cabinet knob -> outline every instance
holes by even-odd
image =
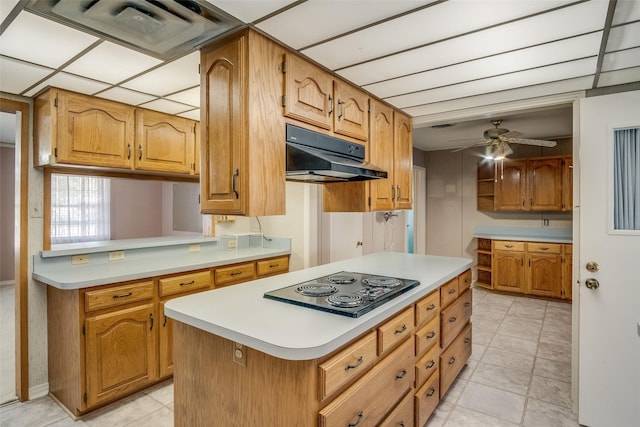
[[[401,328],[399,330],[395,330],[394,333],[395,334],[400,334],[402,333],[407,329],[406,324],[403,324]]]

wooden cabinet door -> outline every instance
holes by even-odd
[[[154,303],[149,303],[86,318],[86,339],[85,343],[87,408],[143,387],[157,378],[157,345]]]
[[[532,160],[527,162],[527,174],[529,203],[529,210],[540,211],[558,211],[562,210],[562,168],[561,159],[541,159],[539,160]]]
[[[336,80],[334,84],[335,110],[333,126],[335,133],[355,138],[360,140],[367,141],[369,134],[369,98],[366,93],[346,83]]]
[[[374,165],[388,172],[388,178],[384,179],[370,180],[371,211],[382,211],[393,210],[394,206],[393,203],[394,187],[393,176],[394,164],[393,133],[394,129],[393,114],[393,109],[375,100],[371,100],[371,128],[369,146],[369,162]]]
[[[516,211],[526,209],[525,203],[526,185],[526,168],[527,162],[524,160],[503,160],[497,166],[497,179],[495,197],[495,204],[496,210]]]
[[[524,292],[525,286],[524,265],[525,253],[517,251],[510,251],[494,250],[494,262],[493,283],[494,289],[504,291],[518,292],[520,293]]]
[[[173,320],[164,314],[164,306],[169,299],[159,302],[159,313],[158,317],[159,323],[158,327],[159,335],[158,343],[159,351],[159,378],[167,377],[173,374],[173,335],[172,331],[173,325],[172,326]]]
[[[573,158],[570,156],[562,159],[562,211],[572,211],[573,199]]]
[[[59,90],[57,98],[57,130],[55,134],[57,155],[55,160],[59,163],[92,166],[131,169],[134,134],[134,107],[127,105],[79,94]]]
[[[222,46],[202,51],[201,62],[202,113],[201,128],[201,171],[200,176],[201,212],[209,214],[242,214],[246,207],[246,176],[248,172],[243,161],[244,155],[246,133],[245,129],[247,81],[246,68],[247,40],[245,35]]]
[[[561,289],[561,298],[571,300],[572,298],[572,244],[564,244],[563,247],[562,270]]]
[[[332,95],[333,89],[333,80],[332,76],[313,64],[293,54],[287,53],[285,57],[285,85],[284,90],[285,98],[283,102],[285,116],[311,124],[327,130],[332,130],[334,103]]]
[[[533,295],[552,297],[560,297],[561,291],[561,256],[556,254],[529,253],[527,256],[527,267],[528,271],[527,278],[527,287],[526,292]]]
[[[145,170],[189,174],[195,174],[195,159],[194,155],[196,130],[195,122],[188,119],[143,109],[136,109],[135,162],[135,168]]]
[[[396,188],[395,201],[395,209],[412,209],[412,183],[413,165],[412,160],[413,156],[412,135],[412,129],[411,118],[396,112],[394,115],[394,180]]]

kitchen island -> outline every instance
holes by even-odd
[[[440,366],[440,375],[447,373],[447,389],[469,356],[471,347],[470,316],[471,310],[470,269],[472,261],[467,259],[394,253],[377,253],[360,257],[171,300],[165,306],[165,314],[174,320],[174,410],[176,426],[214,425],[235,426],[306,426],[343,424],[373,425],[397,416],[403,419],[409,417],[419,419],[434,409],[433,398],[439,398],[440,377],[438,371],[441,357],[447,357],[447,367]],[[358,318],[353,318],[263,298],[263,293],[343,271],[347,271],[419,280],[421,284]],[[422,398],[426,399],[433,408],[420,412]],[[423,361],[430,370],[428,378],[418,368]]]

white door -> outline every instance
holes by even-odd
[[[613,140],[613,130],[618,127],[640,126],[640,91],[609,95],[582,99],[580,103],[579,207],[579,265],[577,269],[580,283],[579,288],[580,329],[579,338],[579,423],[591,427],[628,427],[640,425],[640,282],[637,275],[640,270],[640,234],[621,235],[610,232],[609,218],[613,208],[610,200],[612,189],[610,177],[613,161],[610,156]],[[595,279],[600,283],[597,289],[589,289],[584,285],[588,279]],[[600,266],[597,272],[591,272],[586,269],[587,262],[595,262]]]
[[[363,255],[363,243],[364,239],[363,222],[363,213],[322,213],[322,262],[323,264],[342,260]]]

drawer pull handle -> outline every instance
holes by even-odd
[[[149,316],[150,320],[150,330],[153,330],[153,326],[154,322],[153,315],[151,312]]]
[[[192,280],[188,282],[183,282],[178,286],[187,286],[195,283],[195,280]]]
[[[355,427],[358,425],[359,425],[363,418],[363,411],[360,411],[358,415],[358,417],[355,423],[349,423],[348,422],[347,427]]]
[[[455,357],[451,357],[451,358],[448,363],[449,365],[453,365],[456,361]]]
[[[435,331],[432,331],[427,335],[426,336],[427,339],[431,339],[435,337],[436,334]]]
[[[467,279],[464,280],[465,285],[466,284],[470,284],[471,280],[467,278]]]
[[[114,295],[112,297],[113,299],[124,298],[128,297],[132,295],[132,292],[127,292],[129,293]]]
[[[355,364],[351,365],[351,364],[346,366],[345,368],[345,372],[346,371],[350,369],[354,369],[361,365],[363,362],[363,356],[360,356]]]
[[[471,303],[467,302],[464,304],[464,307],[468,307],[467,308],[471,306]]]
[[[471,342],[471,338],[465,338],[464,341],[465,344],[469,344]]]
[[[406,324],[403,324],[401,328],[402,329],[396,330],[395,329],[394,334],[400,334],[407,330]]]
[[[279,267],[279,264],[271,264],[270,263],[269,268],[275,268]]]
[[[405,369],[404,368],[400,374],[395,376],[396,381],[397,380],[401,379],[405,377],[407,373],[407,370]]]
[[[451,289],[448,291],[448,295],[449,294],[451,295],[456,293],[456,290],[455,289]]]
[[[234,276],[242,274],[242,272],[240,271],[234,271],[230,273],[230,276]]]
[[[168,316],[164,315],[163,327],[166,327],[167,321],[167,317]]]
[[[431,387],[426,395],[428,397],[429,397],[433,396],[435,392],[435,388],[433,387]]]
[[[427,311],[430,311],[436,308],[435,304],[432,303],[429,307],[426,308]]]
[[[542,247],[539,249],[545,251],[549,249],[549,247]]]
[[[450,323],[452,323],[456,322],[457,318],[455,317],[451,317],[449,320]]]
[[[512,248],[515,246],[508,244],[506,244],[505,247],[508,248]]]
[[[431,360],[429,364],[427,365],[426,366],[427,369],[430,369],[434,367],[435,365],[435,360]]]

